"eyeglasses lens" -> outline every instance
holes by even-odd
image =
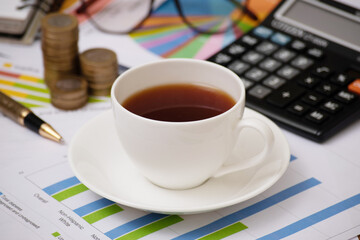
[[[192,27],[202,32],[223,32],[235,26],[236,22],[240,20],[242,16],[241,1],[242,0],[179,0],[180,5],[185,18]]]
[[[95,23],[96,27],[106,32],[123,33],[130,32],[141,22],[148,16],[151,6],[151,0],[108,0],[106,4],[102,4],[93,14],[89,14],[89,10],[87,11],[88,15],[91,15],[91,20]],[[91,8],[96,9],[96,1]]]

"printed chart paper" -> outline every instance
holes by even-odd
[[[217,211],[192,215],[169,215],[146,212],[117,204],[94,193],[79,181],[71,170],[67,158],[67,146],[57,150],[55,155],[50,152],[31,154],[32,150],[39,150],[41,146],[24,147],[21,160],[12,164],[6,164],[0,171],[0,216],[4,214],[29,237],[29,232],[33,239],[206,239],[330,239],[346,239],[356,236],[360,229],[360,177],[358,173],[360,169],[358,161],[350,161],[326,147],[303,139],[290,133],[286,133],[293,153],[289,168],[283,177],[270,189],[250,200]],[[87,110],[70,113],[49,113],[44,110],[38,112],[55,124],[55,119],[62,121],[71,117],[74,130],[65,132],[68,140],[75,132],[77,127],[104,110]],[[0,229],[16,240],[17,233],[15,228]],[[3,132],[5,136],[20,130],[15,124]],[[71,128],[68,124],[62,124],[59,131]],[[0,125],[8,119],[0,117]],[[359,123],[353,127],[359,130]],[[6,145],[2,138],[1,146]],[[50,142],[48,146],[57,144]],[[29,154],[24,158],[24,152]],[[352,138],[347,136],[343,140]]]

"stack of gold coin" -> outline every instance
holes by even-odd
[[[44,73],[45,82],[51,89],[51,86],[60,76],[73,73],[77,73],[79,71],[78,48],[78,22],[75,16],[61,13],[52,13],[45,16],[42,20],[42,48],[45,72]]]
[[[108,49],[100,48],[93,48],[86,51],[80,54],[80,66],[82,74],[88,82],[89,86],[89,94],[96,96],[106,96],[110,94],[110,90],[113,83],[119,73],[118,70],[118,64],[116,54],[112,51]]]
[[[65,110],[72,110],[77,109],[83,106],[87,103],[88,97],[88,85],[86,80],[82,76],[71,74],[67,75],[63,75],[57,79],[52,86],[51,91],[51,103],[56,107]]]

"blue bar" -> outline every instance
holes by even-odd
[[[258,239],[264,240],[277,239],[284,238],[311,226],[322,221],[331,217],[341,212],[360,204],[360,194],[356,195],[338,203],[320,211],[300,220],[285,227],[279,230],[268,235],[264,236]]]
[[[224,48],[233,42],[236,36],[236,31],[235,33],[234,28],[231,29],[231,34],[229,33],[223,35],[223,39],[224,37],[222,44],[222,48]],[[237,29],[240,33],[240,31],[242,32],[241,36],[244,32],[242,31],[243,30],[239,28]]]
[[[112,204],[114,204],[114,202],[104,198],[102,198],[98,200],[81,207],[74,210],[75,213],[82,217],[90,213],[103,208]]]
[[[290,162],[296,160],[298,158],[296,156],[292,155],[291,154],[290,161]]]
[[[80,183],[80,182],[76,177],[73,177],[66,179],[49,186],[43,189],[41,189],[47,193],[47,194],[51,195],[65,189]]]
[[[4,193],[0,192],[0,196]]]
[[[158,46],[155,46],[149,49],[150,50],[155,53],[159,55],[165,54],[173,49],[189,40],[191,37],[195,36],[195,33],[191,32],[192,31],[188,29],[184,29],[184,30],[180,31],[186,33],[181,36],[176,38],[176,39],[169,41]]]
[[[147,215],[146,215],[132,221],[128,222],[105,233],[105,235],[112,239],[114,239],[127,233],[144,226],[150,223],[154,222],[167,216],[169,215],[167,215],[162,214],[152,213]]]
[[[306,180],[284,190],[278,193],[263,200],[243,209],[221,218],[209,224],[202,227],[189,232],[175,238],[173,238],[177,240],[182,239],[196,239],[203,236],[207,235],[220,229],[230,225],[264,210],[277,204],[280,202],[285,200],[300,193],[313,187],[321,183],[321,182],[314,178],[309,178],[311,179]]]

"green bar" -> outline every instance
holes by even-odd
[[[15,87],[16,87],[29,90],[43,93],[49,93],[49,90],[47,89],[36,87],[24,84],[19,83],[15,83],[14,86]]]
[[[157,231],[172,225],[179,222],[183,220],[182,218],[176,215],[172,215],[167,217],[166,217],[155,222],[135,230],[116,239],[117,240],[125,240],[129,239],[134,240],[141,238],[150,234]]]
[[[140,42],[142,38],[148,38],[149,36],[152,37],[164,34],[166,32],[175,32],[175,31],[184,29],[189,28],[185,25],[179,24],[180,25],[172,26],[165,26],[153,29],[148,29],[136,32],[130,34],[131,37],[136,39],[136,41],[140,40]]]
[[[240,22],[238,23],[237,24],[238,28],[239,28],[245,33],[246,33],[253,28],[255,27],[251,25],[246,23]]]
[[[204,44],[210,37],[209,35],[203,36],[205,35],[198,35],[197,37],[193,39],[184,47],[175,53],[176,54],[171,55],[171,58],[177,58],[188,57],[193,58],[202,47]]]
[[[105,99],[97,99],[99,98],[89,96],[88,102],[90,103],[103,102],[108,101]]]
[[[50,98],[40,97],[41,96],[29,95],[29,93],[26,97],[26,99],[29,99],[38,101],[48,103],[50,103]]]
[[[58,193],[53,195],[53,198],[59,201],[62,201],[75,195],[85,191],[89,189],[85,186],[86,185],[80,184],[78,185],[77,185],[68,189],[62,191]]]
[[[166,31],[161,32],[154,34],[156,33],[145,34],[137,36],[134,37],[137,43],[141,43],[155,39],[161,38],[172,34],[177,32],[180,30],[187,29],[189,28],[185,25],[178,25],[180,26],[175,26],[169,29],[170,28],[165,28],[168,30]],[[163,29],[166,27],[160,27]],[[131,36],[133,35],[131,34],[130,34]]]
[[[203,237],[198,239],[201,240],[213,240],[222,239],[236,233],[246,229],[249,228],[243,224],[239,222],[233,224],[219,230]]]
[[[26,102],[23,102],[19,101],[19,103],[20,103],[26,107],[30,108],[37,107],[45,107],[40,105],[39,105]]]
[[[60,233],[56,232],[55,232],[51,234],[53,235],[52,236],[56,237],[60,236]]]
[[[89,223],[91,224],[96,222],[104,218],[119,212],[123,210],[122,208],[115,204],[114,204],[99,210],[95,212],[89,214],[82,218],[85,220]]]

